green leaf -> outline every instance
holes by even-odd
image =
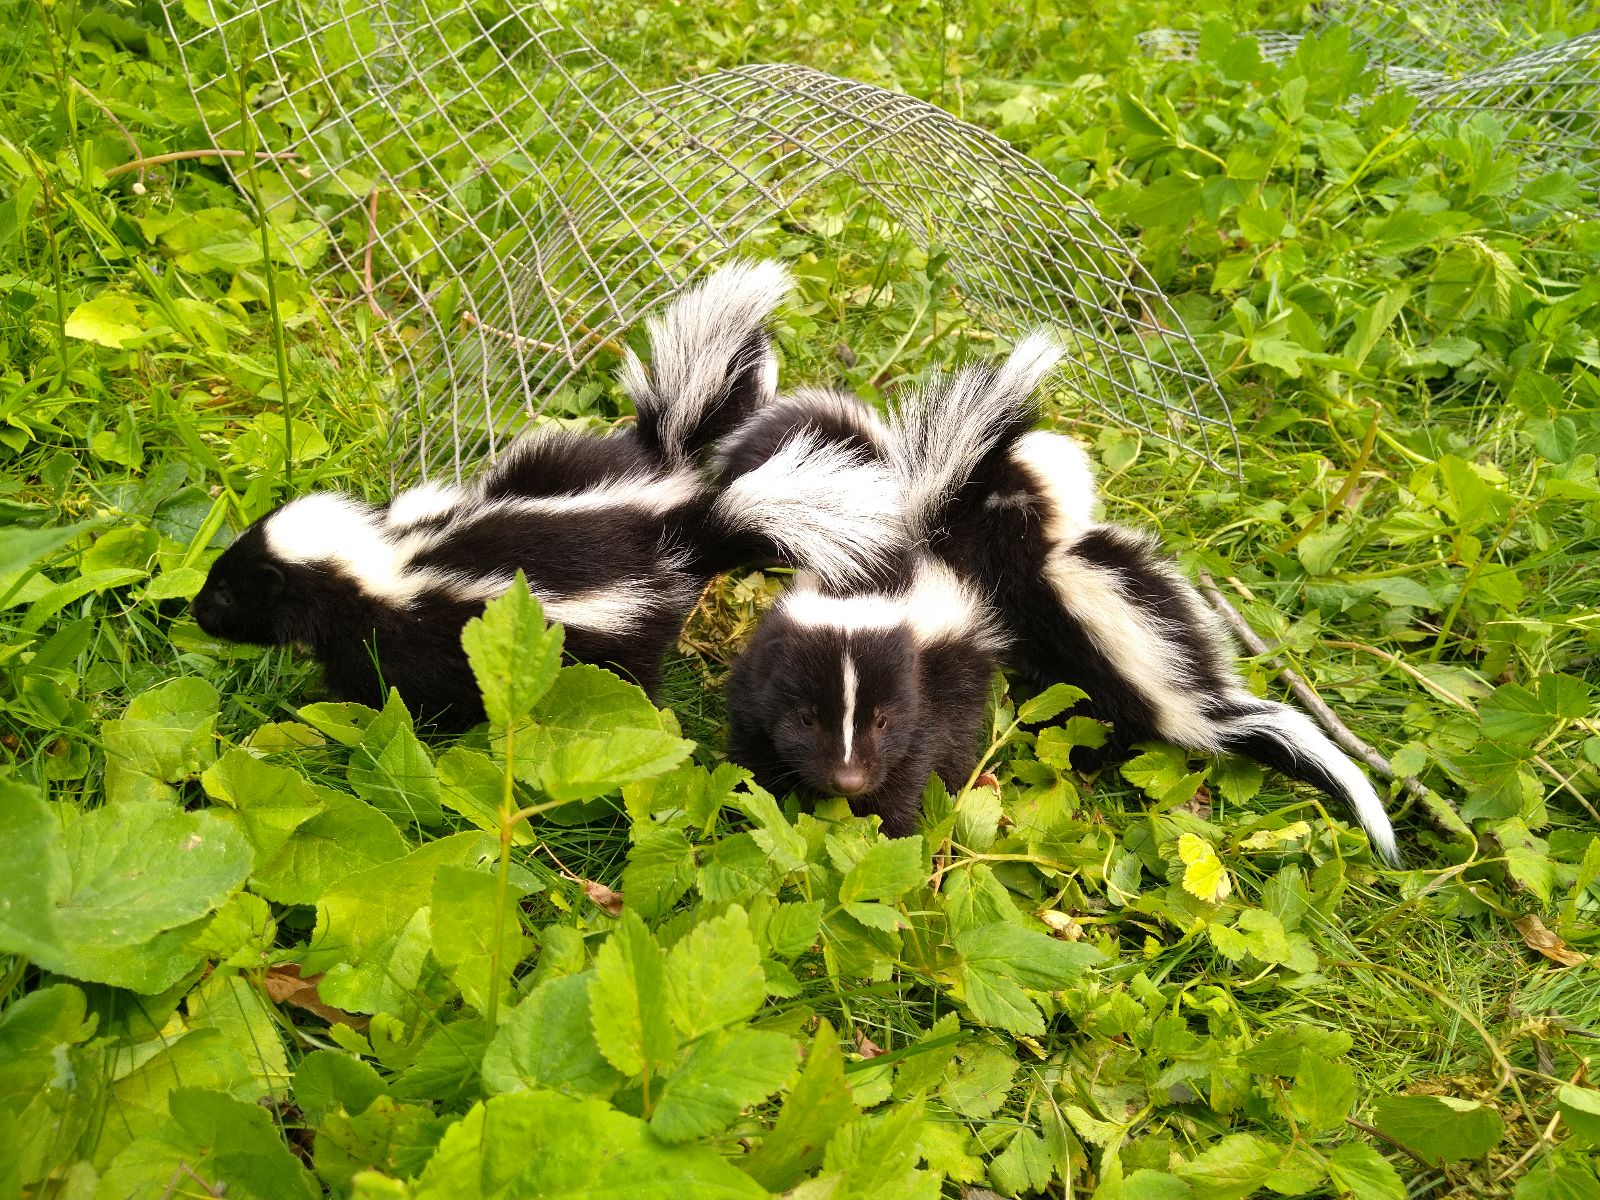
[[[189,948],[190,926],[222,903],[246,879],[252,852],[243,836],[210,812],[186,812],[161,802],[129,802],[82,812],[71,805],[47,805],[35,792],[14,783],[0,783],[0,949],[29,956],[42,967],[72,977],[153,994],[172,985],[198,962],[198,954]]]
[[[734,905],[724,915],[701,923],[673,947],[666,960],[665,981],[667,1013],[684,1038],[691,1041],[712,1030],[747,1020],[759,1010],[766,994],[759,952],[744,909]]]
[[[212,685],[200,678],[179,678],[141,693],[131,701],[124,717],[106,722],[101,730],[106,757],[106,790],[109,800],[175,799],[177,791],[169,785],[190,778],[205,769],[215,758],[214,726],[219,710],[219,697]]]
[[[95,1192],[96,1200],[109,1200],[159,1194],[159,1181],[188,1178],[190,1187],[198,1180],[220,1195],[223,1185],[230,1200],[316,1200],[323,1192],[284,1143],[270,1113],[258,1105],[199,1088],[181,1088],[170,1096],[171,1121],[125,1147],[107,1167]]]
[[[1600,1090],[1582,1087],[1572,1084],[1565,1084],[1557,1089],[1556,1098],[1563,1120],[1572,1134],[1574,1139],[1588,1145],[1600,1145]]]
[[[733,1122],[744,1109],[765,1100],[795,1074],[799,1063],[797,1046],[789,1036],[778,1032],[749,1029],[720,1030],[698,1042],[682,1065],[665,1082],[650,1121],[651,1128],[666,1142],[680,1142],[717,1133]]]
[[[593,971],[544,980],[508,1014],[485,1054],[481,1071],[485,1087],[494,1093],[539,1088],[576,1095],[609,1097],[623,1081],[601,1053],[595,1039],[590,1014],[590,987],[594,977]]]
[[[694,883],[695,851],[682,829],[669,826],[647,826],[635,836],[622,877],[623,892],[629,905],[647,919],[657,919],[669,912]]]
[[[1356,1099],[1356,1088],[1353,1072],[1347,1065],[1331,1061],[1319,1054],[1306,1050],[1301,1056],[1289,1100],[1301,1129],[1310,1133],[1341,1127]]]
[[[754,1200],[767,1195],[757,1183],[711,1149],[695,1145],[671,1146],[662,1143],[642,1120],[616,1111],[597,1099],[576,1099],[551,1092],[520,1092],[499,1096],[477,1105],[448,1130],[415,1187],[414,1200],[515,1200],[522,1197],[569,1197],[596,1200]]]
[[[1022,992],[1023,987],[1052,991],[1067,986],[1102,957],[1096,949],[1082,943],[1065,942],[1017,925],[1002,922],[967,930],[953,939],[960,961],[958,975],[969,1010],[976,1020],[1019,1034],[1042,1033],[1044,1020],[1037,1006]]]
[[[392,689],[383,710],[367,727],[351,756],[348,779],[356,794],[399,824],[435,825],[442,821],[441,792],[433,760],[413,731],[411,718],[397,692]]]
[[[516,745],[518,776],[528,779],[555,800],[572,801],[602,796],[629,782],[665,773],[686,759],[694,744],[662,729],[661,717],[641,689],[600,668],[581,664],[562,669],[534,712],[535,727],[519,735]]]
[[[240,975],[213,973],[188,996],[186,1002],[191,1028],[214,1028],[220,1030],[245,1061],[263,1097],[283,1098],[287,1096],[290,1078],[286,1053],[273,1010],[259,989]]]
[[[1481,1158],[1499,1143],[1504,1133],[1504,1125],[1497,1111],[1481,1102],[1441,1096],[1396,1096],[1381,1098],[1375,1105],[1374,1125],[1382,1132],[1404,1145],[1423,1160],[1435,1165],[1460,1160]]]
[[[329,1050],[316,1050],[301,1059],[296,1068],[293,1080],[294,1101],[310,1124],[319,1125],[327,1113],[339,1110],[358,1113],[364,1110],[386,1090],[382,1079],[372,1067],[362,1060],[351,1055]]]
[[[19,576],[22,572],[87,530],[95,527],[95,522],[81,522],[70,525],[34,529],[15,526],[0,528],[0,580],[10,581]]]
[[[279,853],[264,866],[257,866],[250,880],[251,889],[270,900],[287,904],[314,904],[348,875],[404,857],[410,847],[391,820],[360,799],[320,786],[314,790],[323,811],[296,827]]]
[[[1187,892],[1209,903],[1220,903],[1232,892],[1232,881],[1214,847],[1196,834],[1186,832],[1180,835],[1178,842],[1179,856],[1184,865],[1182,884]]]
[[[505,778],[503,767],[484,753],[454,745],[440,756],[437,763],[437,776],[441,786],[440,799],[443,805],[465,817],[476,827],[499,835]],[[537,840],[525,820],[513,827],[512,840],[515,845],[532,845]]]
[[[522,932],[519,901],[523,890],[510,882],[503,891],[497,877],[484,871],[443,864],[435,872],[430,904],[432,953],[461,992],[464,1000],[479,1012],[485,1012],[491,994],[497,991],[502,999],[507,994],[514,969],[526,953],[528,944]],[[502,903],[505,908],[497,963],[493,952],[497,909]]]
[[[547,627],[539,600],[531,595],[525,576],[519,569],[506,593],[486,604],[483,615],[468,622],[462,633],[462,644],[481,693],[490,724],[502,729],[527,717],[555,680],[561,657],[563,633],[559,626]]]
[[[247,750],[232,749],[203,772],[200,779],[208,796],[226,806],[215,814],[240,828],[252,845],[256,862],[267,863],[281,852],[297,829],[319,814],[324,807],[313,786],[295,771],[266,764]]]
[[[1592,1200],[1600,1183],[1592,1169],[1576,1163],[1562,1163],[1552,1156],[1545,1158],[1541,1164],[1532,1167],[1517,1181],[1512,1200]]]
[[[1119,767],[1121,775],[1163,806],[1189,801],[1206,778],[1205,768],[1195,772],[1187,771],[1187,753],[1178,747],[1160,745],[1147,748],[1142,753]]]
[[[1067,709],[1087,698],[1087,694],[1081,689],[1070,685],[1057,683],[1020,704],[1017,709],[1017,719],[1025,724],[1037,724],[1051,720]]]
[[[143,319],[133,300],[122,294],[106,292],[78,305],[67,317],[65,327],[67,336],[115,349],[123,348],[127,343],[142,338],[145,334]]]
[[[844,1074],[844,1063],[835,1031],[827,1021],[821,1019],[799,1078],[787,1095],[772,1130],[743,1164],[747,1173],[766,1188],[779,1192],[795,1185],[822,1160],[824,1149],[836,1131],[859,1114]]]
[[[1194,1200],[1241,1200],[1255,1194],[1277,1167],[1284,1154],[1283,1148],[1263,1138],[1249,1134],[1234,1134],[1225,1137],[1192,1160],[1175,1166],[1174,1173],[1191,1187]]]
[[[1407,1193],[1405,1185],[1395,1168],[1372,1147],[1362,1142],[1351,1142],[1336,1147],[1328,1156],[1328,1171],[1330,1179],[1340,1197],[1349,1197],[1353,1200],[1405,1200]]]
[[[1011,1195],[1034,1194],[1042,1192],[1048,1185],[1055,1172],[1056,1164],[1045,1140],[1031,1129],[1023,1128],[1013,1136],[1005,1151],[991,1160],[989,1167],[990,1180],[1004,1193]]]
[[[639,916],[626,909],[617,928],[596,956],[595,976],[589,987],[591,1016],[596,1042],[608,1061],[625,1075],[659,1074],[671,1065],[678,1047],[667,1017],[664,955]]]
[[[918,836],[893,839],[881,838],[870,845],[865,853],[845,875],[840,885],[839,898],[844,903],[867,900],[890,901],[898,898],[925,881],[922,837]]]

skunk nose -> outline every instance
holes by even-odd
[[[846,766],[835,770],[831,777],[832,786],[841,796],[854,796],[865,790],[867,783],[866,773],[858,767]]]

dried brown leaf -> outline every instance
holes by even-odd
[[[320,998],[317,987],[323,975],[302,977],[297,964],[282,964],[269,969],[261,983],[262,989],[275,1004],[287,1004],[313,1013],[330,1024],[344,1024],[360,1032],[365,1030],[370,1020],[366,1015],[353,1014],[326,1004]]]
[[[1546,927],[1537,915],[1528,914],[1514,920],[1514,924],[1526,945],[1550,960],[1564,966],[1577,966],[1587,961],[1587,956],[1570,948],[1560,937]]]

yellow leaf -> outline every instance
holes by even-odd
[[[1265,830],[1258,830],[1240,844],[1243,848],[1254,850],[1272,850],[1285,843],[1303,838],[1312,831],[1308,822],[1301,820],[1279,829]]]
[[[1182,883],[1186,891],[1207,902],[1218,903],[1228,896],[1232,889],[1231,880],[1215,850],[1208,842],[1193,833],[1183,833],[1178,840],[1178,850],[1185,867]]]

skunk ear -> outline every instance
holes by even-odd
[[[262,562],[260,566],[260,585],[263,591],[262,600],[275,600],[285,587],[285,577],[281,569],[270,562]]]

